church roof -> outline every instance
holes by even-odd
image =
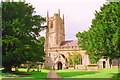
[[[63,41],[60,46],[78,46],[77,41],[78,40],[71,40],[67,41]]]

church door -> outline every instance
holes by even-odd
[[[103,62],[103,68],[107,67],[106,66],[106,62],[104,60]]]
[[[62,63],[60,62],[58,62],[58,70],[61,70],[62,68]]]

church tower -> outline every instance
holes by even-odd
[[[46,20],[48,28],[46,30],[46,35],[44,48],[46,55],[44,59],[45,59],[45,61],[43,65],[45,68],[50,69],[58,70],[63,69],[67,69],[69,66],[68,55],[69,57],[68,52],[70,53],[74,51],[77,53],[80,53],[82,57],[81,60],[82,65],[86,65],[89,64],[89,59],[87,55],[86,56],[85,51],[81,51],[78,46],[77,43],[77,41],[75,40],[65,41],[65,37],[64,24],[64,14],[62,18],[60,16],[60,11],[59,9],[57,14],[56,12],[52,17],[49,17],[49,14],[47,10],[47,15]]]
[[[56,12],[54,15],[55,16],[49,17],[49,14],[47,10],[47,15],[46,20],[48,28],[46,30],[46,37],[45,44],[45,48],[56,47],[60,46],[61,42],[64,41],[65,41],[65,37],[64,24],[64,14],[62,18],[60,16],[60,11],[59,9],[57,14]]]

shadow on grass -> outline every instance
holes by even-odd
[[[28,78],[45,78],[47,74],[44,72],[30,72],[31,75],[21,75]]]
[[[3,78],[0,80],[47,80],[45,79],[39,79],[27,78]]]
[[[83,76],[83,75],[96,74],[96,73],[99,73],[99,71],[79,71],[79,72],[78,71],[74,71],[74,72],[57,72],[57,74],[58,74],[64,78],[75,77],[75,76],[80,76],[80,75]],[[64,73],[64,74],[63,74]],[[64,76],[64,77],[63,76]]]
[[[12,74],[21,75],[32,75],[30,73],[22,72],[15,72]]]
[[[120,73],[112,73],[113,77],[112,75],[112,78],[120,80]]]
[[[6,80],[13,80],[17,79],[18,77],[18,79],[23,80],[25,79],[26,80],[26,78],[34,78],[33,80],[35,79],[42,78],[46,78],[47,73],[45,72],[21,72],[17,71],[19,72],[14,72],[6,73],[2,73],[2,75],[5,75],[3,77],[7,76],[5,77],[7,77]],[[16,75],[17,76],[12,76],[12,75]],[[19,79],[21,78],[23,78],[23,79]],[[4,80],[3,78],[2,80]],[[15,78],[16,79],[14,79],[14,78]],[[31,80],[32,79],[30,79],[30,80]]]

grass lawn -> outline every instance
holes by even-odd
[[[18,69],[19,71],[17,72],[22,73],[24,73],[22,74],[14,74],[15,75],[22,76],[20,77],[8,77],[0,76],[0,78],[36,78],[34,79],[41,78],[46,78],[47,74],[49,71],[50,70],[45,69],[41,69],[41,72],[27,72],[27,69],[23,68]],[[12,74],[13,73],[0,73],[4,75],[8,74]],[[29,74],[27,75],[23,75],[23,74]]]
[[[58,70],[55,72],[61,76],[61,77],[66,78],[116,78],[118,75],[118,68],[112,68],[114,69],[105,68],[107,69],[102,69],[98,71],[86,71],[79,69],[68,69],[62,70]],[[120,77],[120,74],[119,75]]]

